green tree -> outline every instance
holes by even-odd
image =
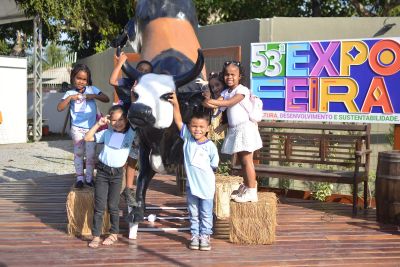
[[[9,55],[11,53],[11,49],[9,44],[4,40],[0,40],[0,55]]]
[[[355,11],[358,16],[384,16],[382,17],[391,16],[400,16],[400,0],[350,0],[350,2]]]
[[[42,18],[43,24],[43,45],[46,45],[49,40],[60,44],[67,45],[69,49],[78,52],[78,57],[84,57],[101,51],[109,47],[109,43],[119,32],[127,22],[134,14],[135,0],[113,0],[109,1],[103,0],[65,0],[61,1],[55,0],[15,0],[26,16],[31,17],[38,15]],[[0,25],[0,38],[5,39],[14,38],[8,33],[13,28],[15,32],[22,24]],[[31,34],[33,30],[31,21],[29,21],[26,28],[23,32]],[[62,34],[67,35],[66,39],[61,38]]]
[[[300,8],[305,0],[286,0],[264,1],[242,0],[195,0],[195,2],[199,19],[199,23],[202,25],[224,22],[257,18],[267,18],[275,16],[287,16],[291,17],[296,16],[304,16],[304,11]]]
[[[77,51],[79,59],[102,51],[109,47],[110,43],[134,14],[137,0],[20,0],[15,0],[28,17],[40,16],[43,21],[43,42],[44,46],[50,41],[67,46],[72,51]],[[400,0],[262,0],[193,0],[196,6],[200,25],[202,25],[257,18],[268,18],[276,16],[300,17],[309,16],[396,16],[400,15]],[[0,25],[0,53],[7,54],[14,45],[17,29],[28,35],[27,41],[30,47],[32,46],[32,20],[6,25]],[[63,33],[69,38],[61,39]]]
[[[33,35],[32,34],[32,22],[30,21],[21,21],[23,22],[18,22],[10,24],[0,25],[0,43],[1,41],[0,50],[0,54],[5,55],[10,55],[12,52],[12,48],[16,45],[17,41],[17,32],[28,33],[29,36]],[[28,47],[30,42],[31,42],[31,38],[28,38],[27,43],[25,46]]]
[[[59,63],[63,62],[64,61],[66,56],[66,52],[60,47],[55,44],[55,43],[52,42],[48,44],[48,45],[45,49],[45,60],[43,66],[44,69],[47,69],[52,67]]]
[[[262,0],[258,1],[250,0],[195,0],[200,24],[204,25],[223,22],[256,18],[268,18],[276,16],[299,17],[320,16],[324,17],[341,16],[396,16],[400,15],[400,0],[274,0],[270,1]]]

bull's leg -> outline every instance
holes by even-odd
[[[146,192],[149,184],[155,173],[154,171],[150,169],[152,171],[149,171],[141,177],[139,176],[137,181],[136,190],[136,198],[137,206],[133,207],[133,209],[131,213],[133,213],[132,220],[134,222],[139,222],[143,221],[144,217],[144,213],[146,205],[145,202],[146,196]],[[140,165],[141,167],[142,169],[142,165]]]
[[[145,146],[140,146],[140,154],[139,158],[140,164],[140,169],[136,184],[136,199],[137,205],[129,212],[128,219],[129,223],[138,223],[143,221],[144,217],[145,203],[146,191],[149,185],[149,184],[155,173],[152,169],[150,165],[149,156],[149,149],[143,147]]]
[[[137,239],[138,224],[140,223],[134,222],[129,222],[129,239]],[[128,213],[131,213],[133,209],[133,207],[129,207],[128,205]]]
[[[150,182],[154,176],[155,174],[154,170],[152,168],[151,171],[147,177],[147,179],[144,179],[143,190],[143,210],[145,210],[146,206],[145,200],[146,200],[147,189],[148,189]]]

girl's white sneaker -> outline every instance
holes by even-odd
[[[233,201],[236,197],[236,196],[240,195],[244,193],[247,187],[243,184],[240,184],[238,189],[233,191],[232,190],[231,196],[230,196]]]
[[[234,201],[239,203],[250,202],[256,202],[258,201],[257,188],[246,188],[246,190],[241,194],[237,195],[234,199]]]

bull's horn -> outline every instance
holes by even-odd
[[[134,81],[138,80],[142,75],[142,73],[137,70],[133,67],[126,61],[125,62],[122,66],[122,69],[123,71],[128,77],[129,78]],[[118,47],[116,53],[119,58],[121,51],[121,47]]]
[[[202,52],[201,49],[198,49],[198,55],[197,60],[195,64],[192,69],[187,72],[174,77],[176,88],[178,88],[188,83],[196,78],[201,72],[203,68],[204,64],[204,57]]]

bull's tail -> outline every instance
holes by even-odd
[[[138,29],[138,24],[139,23],[135,22],[135,18],[128,21],[123,30],[111,43],[111,46],[115,48],[124,48],[127,43],[129,40],[129,44],[133,47],[134,52],[139,53],[141,48],[141,34],[139,30]]]

